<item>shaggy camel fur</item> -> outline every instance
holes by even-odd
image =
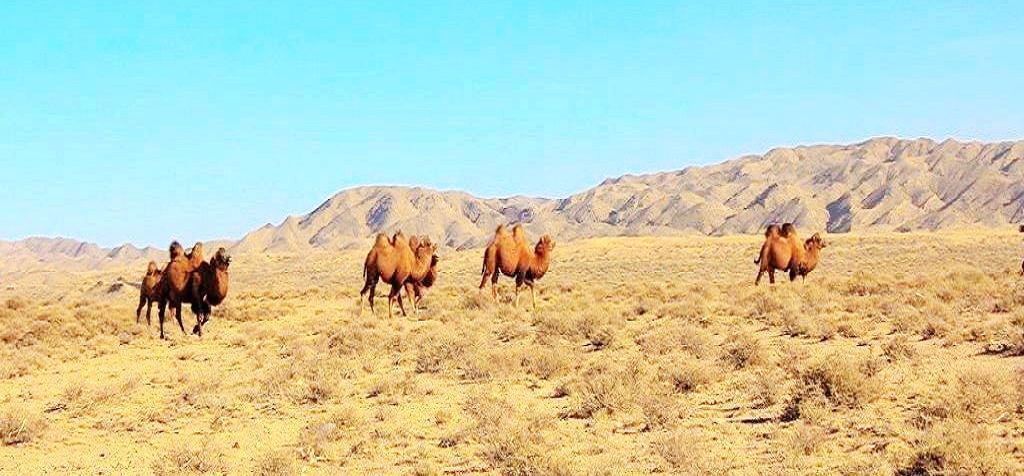
[[[159,287],[161,280],[162,270],[160,270],[154,261],[149,262],[147,271],[142,279],[140,287],[140,298],[136,313],[136,323],[139,323],[142,309],[145,305],[147,309],[147,326],[151,324],[151,312],[152,304],[158,301],[159,297]]]
[[[804,255],[803,260],[800,264],[798,272],[802,279],[805,279],[806,275],[815,269],[818,263],[821,250],[828,245],[817,232],[804,242]]]
[[[182,303],[190,303],[197,318],[197,325],[201,336],[201,302],[197,303],[193,299],[193,295],[197,294],[197,287],[193,286],[192,276],[197,267],[192,264],[198,256],[201,267],[202,245],[197,243],[192,252],[186,255],[181,245],[175,241],[170,245],[169,252],[171,260],[165,267],[161,281],[158,312],[159,318],[161,339],[165,338],[164,328],[165,312],[168,304],[174,312],[181,331],[185,333],[181,317],[181,309]]]
[[[191,284],[193,291],[191,298],[193,312],[198,314],[198,319],[203,326],[208,322],[212,311],[212,307],[220,305],[227,296],[229,285],[229,267],[231,258],[223,247],[218,249],[214,256],[210,259],[209,263],[201,262],[198,269],[192,273]],[[193,333],[201,335],[201,325],[197,324],[193,329]]]
[[[368,301],[372,312],[374,308],[375,289],[378,282],[383,281],[392,286],[388,298],[388,315],[393,318],[393,302],[397,300],[403,316],[407,316],[401,294],[401,289],[405,285],[409,297],[414,300],[413,285],[428,275],[429,269],[436,261],[433,256],[434,245],[418,246],[418,253],[413,250],[408,239],[399,231],[389,240],[384,234],[379,234],[364,263],[365,284],[360,293],[360,311],[361,313],[363,296],[369,293]]]
[[[490,277],[492,289],[492,297],[497,301],[497,291],[496,286],[500,273],[516,279],[515,308],[519,303],[519,290],[524,284],[530,288],[533,309],[536,309],[535,290],[535,281],[543,277],[548,270],[555,242],[547,235],[543,235],[534,247],[529,246],[523,226],[518,224],[514,226],[510,235],[502,224],[496,228],[494,238],[485,250],[482,268],[482,277],[479,289],[483,289]]]
[[[421,246],[425,248],[422,252],[430,251],[431,255],[431,263],[425,275],[413,283],[413,300],[414,312],[419,309],[418,305],[422,299],[426,289],[431,287],[436,281],[438,276],[437,267],[439,259],[436,253],[436,245],[431,243],[429,237],[425,236],[414,236],[410,238],[410,246],[414,251],[414,253],[419,253]],[[410,298],[408,291],[405,297]]]
[[[759,284],[764,273],[768,272],[770,284],[775,282],[774,274],[775,270],[789,271],[791,281],[795,279],[799,272],[804,259],[804,244],[800,242],[796,229],[791,223],[784,223],[781,228],[775,225],[768,225],[765,234],[765,240],[759,256],[754,262],[760,265],[758,274],[755,280],[755,285]]]

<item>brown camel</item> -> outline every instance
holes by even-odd
[[[502,224],[497,227],[494,238],[485,250],[482,268],[482,277],[479,289],[483,289],[490,277],[492,289],[492,297],[497,301],[497,291],[496,286],[500,273],[516,279],[516,291],[514,305],[518,308],[519,300],[519,290],[524,284],[530,288],[533,307],[536,310],[535,289],[535,281],[543,277],[548,270],[555,242],[547,235],[543,235],[533,247],[528,244],[523,226],[517,223],[510,234]]]
[[[197,318],[198,332],[201,336],[201,303],[196,303],[193,299],[193,295],[197,294],[198,288],[194,284],[192,277],[197,268],[192,263],[198,256],[201,267],[202,245],[197,243],[192,252],[186,255],[181,245],[175,241],[169,247],[170,261],[165,267],[161,281],[158,313],[159,317],[161,339],[165,338],[164,328],[165,312],[168,304],[174,312],[176,319],[183,333],[185,333],[181,317],[181,309],[182,303],[190,303]]]
[[[193,292],[191,299],[193,312],[198,314],[197,318],[202,323],[196,325],[193,329],[193,333],[201,335],[201,325],[205,325],[209,320],[213,307],[221,304],[227,296],[229,285],[229,267],[231,258],[223,247],[218,249],[209,262],[201,262],[197,271],[192,272],[191,285]]]
[[[779,227],[773,224],[767,227],[765,234],[765,242],[762,246],[760,256],[753,262],[760,265],[758,274],[755,280],[755,285],[759,284],[764,273],[768,272],[770,284],[775,282],[774,275],[775,270],[789,271],[790,281],[794,280],[800,271],[800,267],[804,261],[805,245],[801,243],[795,228],[791,223],[786,223]]]
[[[428,275],[429,268],[435,263],[433,256],[434,245],[418,246],[418,253],[413,250],[409,241],[400,230],[390,240],[383,234],[379,234],[364,263],[364,273],[365,283],[360,293],[360,313],[362,309],[362,297],[369,293],[368,301],[372,312],[374,308],[375,289],[378,282],[383,281],[392,286],[388,298],[388,315],[393,318],[393,302],[397,300],[403,316],[407,316],[401,294],[401,289],[409,283],[415,283]],[[414,300],[414,292],[410,293],[413,287],[407,287],[407,295]]]
[[[799,266],[798,273],[803,280],[809,272],[814,270],[818,263],[820,255],[820,251],[828,245],[817,232],[812,237],[806,240],[804,244],[804,255],[802,263]]]
[[[136,313],[136,323],[139,323],[142,309],[145,305],[147,309],[147,326],[151,324],[151,310],[153,302],[158,302],[159,296],[159,287],[161,280],[162,272],[154,261],[149,262],[147,271],[141,282],[140,289],[140,297],[138,307]]]
[[[412,283],[413,287],[413,295],[412,299],[415,313],[419,309],[418,304],[422,299],[426,289],[431,287],[436,281],[438,276],[437,267],[439,258],[436,254],[437,244],[432,244],[428,236],[414,236],[410,238],[410,246],[417,255],[429,251],[431,258],[431,263],[425,275],[416,280],[416,276],[410,277],[415,279]],[[410,295],[407,290],[406,296],[408,299]]]

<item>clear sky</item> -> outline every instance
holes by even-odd
[[[129,242],[162,246],[172,237],[187,241],[239,236],[265,223],[308,212],[337,190],[364,184],[401,184],[465,190],[485,197],[518,194],[561,197],[621,174],[667,170],[720,161],[780,145],[854,142],[876,135],[993,140],[1024,138],[1024,2],[705,2],[585,1],[433,2],[306,2],[4,1],[0,26],[0,239],[61,235],[111,245]]]

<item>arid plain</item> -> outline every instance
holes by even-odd
[[[184,335],[169,321],[169,341],[158,340],[155,308],[153,325],[135,324],[134,312],[145,261],[87,272],[43,271],[5,275],[0,303],[0,473],[22,473],[437,474],[1019,474],[1024,465],[1024,280],[1019,273],[1024,241],[1016,230],[829,235],[820,266],[803,282],[753,285],[761,236],[606,238],[558,243],[549,274],[539,283],[538,310],[511,307],[512,281],[500,280],[501,304],[478,292],[482,249],[442,252],[439,282],[427,293],[420,314],[387,319],[385,305],[360,314],[357,299],[364,251],[236,255],[231,268],[231,292],[199,338]],[[186,328],[195,321],[186,309]]]

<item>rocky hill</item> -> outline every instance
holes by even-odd
[[[299,252],[311,249],[339,249],[366,246],[374,234],[401,229],[407,233],[426,234],[457,250],[485,245],[497,224],[523,222],[533,236],[548,232],[558,240],[605,236],[694,233],[714,235],[761,232],[766,223],[792,221],[805,230],[822,230],[832,233],[872,230],[885,231],[937,230],[982,227],[1005,227],[1024,221],[1024,141],[992,143],[877,138],[851,145],[822,145],[776,148],[763,155],[749,155],[711,166],[691,167],[678,171],[610,179],[591,189],[563,199],[516,197],[496,199],[479,198],[461,191],[439,191],[416,187],[362,187],[341,191],[306,215],[288,217],[277,226],[268,224],[247,234],[235,243],[217,242],[230,247],[233,253]],[[73,262],[85,266],[108,261],[163,259],[165,254],[153,248],[140,249],[127,245],[110,250],[68,239],[32,238],[15,242],[0,242],[0,258],[29,262]]]
[[[821,145],[774,149],[765,154],[746,156],[719,164],[671,172],[611,179],[587,191],[559,200],[519,197],[486,200],[461,192],[398,187],[362,187],[339,192],[307,215],[290,217],[278,226],[266,225],[243,238],[234,249],[248,251],[292,251],[310,248],[341,248],[364,245],[375,232],[401,229],[409,233],[425,233],[455,248],[483,246],[498,223],[523,222],[533,234],[550,233],[561,240],[596,236],[695,233],[715,235],[760,232],[767,223],[790,221],[805,229],[834,233],[869,230],[888,231],[935,230],[978,227],[1004,227],[1024,220],[1024,141],[989,143],[878,138],[851,145]]]

